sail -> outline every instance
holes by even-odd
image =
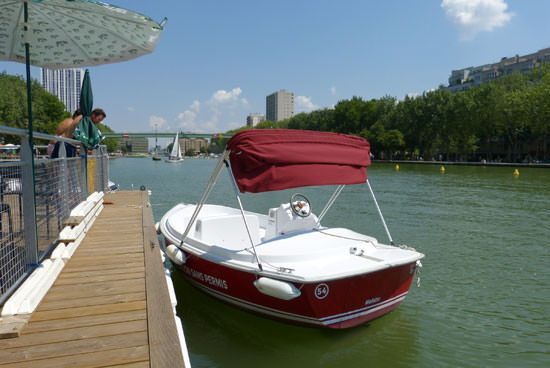
[[[175,137],[170,155],[170,158],[173,159],[177,159],[181,158],[181,153],[179,143],[178,134],[180,133],[177,133]]]

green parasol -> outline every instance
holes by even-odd
[[[81,89],[80,100],[80,109],[83,116],[76,129],[75,130],[74,135],[75,139],[80,140],[86,149],[90,149],[96,147],[101,141],[102,137],[100,132],[91,119],[91,115],[93,107],[93,95],[91,83],[88,69],[85,73]]]

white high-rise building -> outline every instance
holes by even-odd
[[[284,90],[280,90],[266,97],[266,119],[269,121],[274,121],[274,122],[291,118],[294,114],[294,93]]]
[[[42,86],[49,92],[55,95],[64,103],[66,111],[72,113],[79,108],[80,96],[81,88],[84,76],[84,69],[62,69],[54,70],[42,68],[41,75]]]

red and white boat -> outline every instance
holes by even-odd
[[[227,149],[218,163],[198,204],[179,204],[165,214],[159,224],[159,229],[164,236],[167,255],[193,284],[215,297],[243,308],[272,317],[302,324],[333,328],[349,328],[369,321],[393,310],[405,299],[422,255],[410,247],[394,245],[367,178],[366,169],[370,164],[370,148],[367,141],[359,137],[322,132],[287,130],[248,130],[237,134],[228,142]],[[329,228],[321,225],[322,219],[346,185],[363,184],[370,190],[391,245],[380,244],[375,238],[343,228]],[[293,195],[290,201],[261,214],[245,211],[240,200],[240,193],[251,192],[255,193],[316,185],[337,185],[336,190],[318,216],[312,213],[310,200],[300,194]],[[224,166],[228,170],[234,184],[238,208],[205,204],[211,190]]]

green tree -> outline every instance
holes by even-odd
[[[28,128],[27,95],[26,88],[26,84],[22,77],[10,75],[4,72],[0,74],[0,124],[24,129]],[[33,80],[32,85],[33,130],[50,134],[54,134],[58,123],[70,115],[65,111],[63,103],[55,96],[49,93],[42,88],[39,83]],[[11,136],[4,137],[7,142],[17,140],[18,138]]]
[[[117,139],[113,138],[105,138],[101,144],[105,145],[109,153],[117,151],[119,149],[119,145]],[[114,132],[110,127],[105,124],[100,124],[99,123],[98,128],[102,134],[107,133],[112,133]]]
[[[495,88],[500,88],[503,96],[496,102],[498,107],[496,117],[497,126],[502,135],[505,140],[507,148],[507,162],[513,162],[518,161],[520,157],[519,148],[525,137],[529,123],[528,121],[530,117],[528,113],[529,109],[527,105],[528,101],[528,76],[517,73],[497,80],[493,83]]]

